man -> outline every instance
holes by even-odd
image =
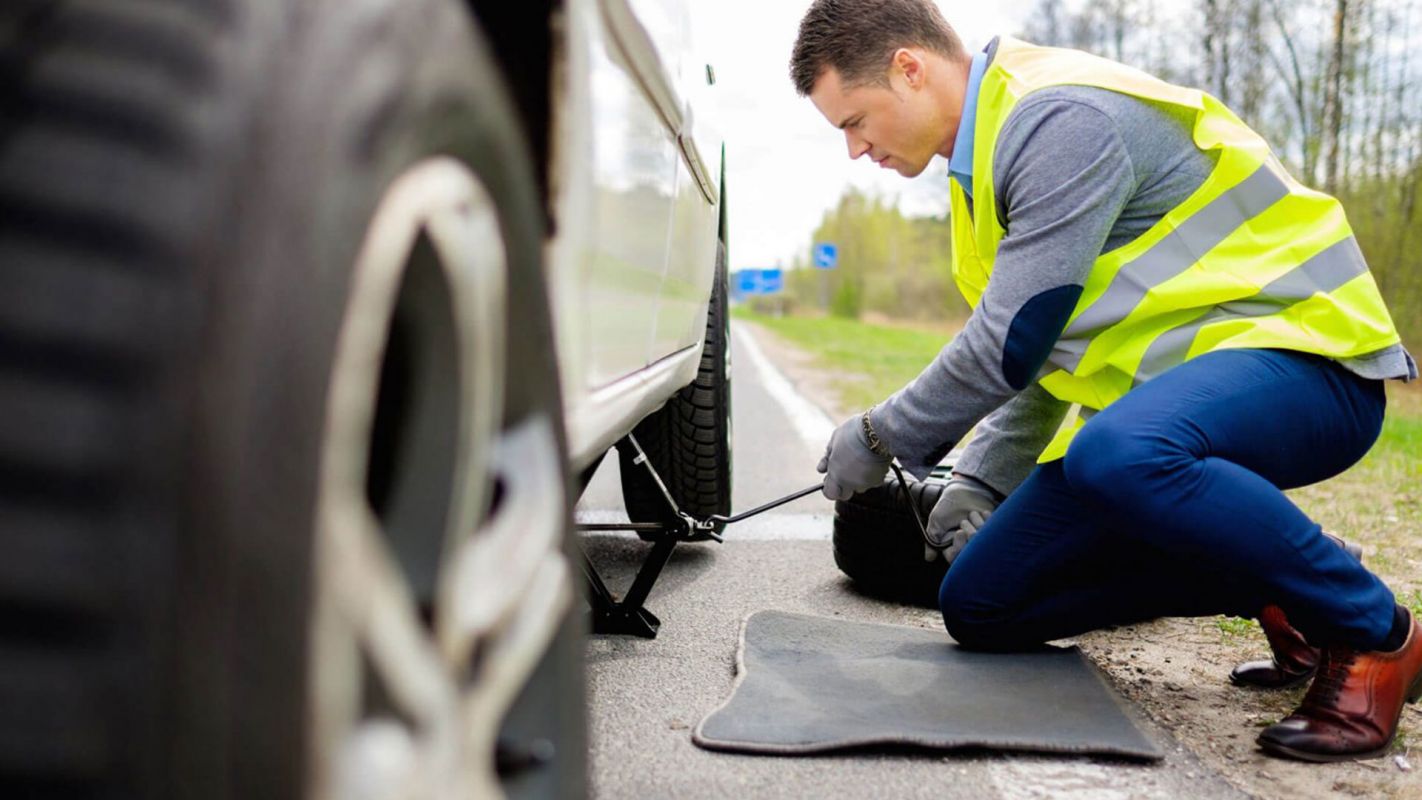
[[[796,86],[846,138],[850,154],[915,177],[936,154],[949,159],[954,278],[975,311],[963,330],[911,384],[835,431],[821,464],[827,496],[836,500],[880,484],[892,457],[921,477],[982,419],[931,519],[930,540],[953,565],[939,592],[946,629],[964,647],[1006,650],[1154,617],[1230,614],[1260,618],[1275,649],[1275,661],[1236,669],[1236,683],[1274,685],[1315,678],[1299,709],[1258,737],[1271,754],[1320,761],[1372,757],[1387,752],[1404,704],[1422,695],[1422,630],[1382,582],[1288,500],[1282,490],[1324,480],[1350,467],[1377,439],[1384,413],[1383,379],[1415,379],[1417,365],[1403,347],[1337,201],[1292,180],[1259,137],[1212,97],[1087,54],[996,38],[982,53],[969,54],[930,0],[816,0],[803,19],[790,66]]]

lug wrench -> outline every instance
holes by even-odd
[[[731,516],[713,515],[697,521],[697,528],[706,529],[717,523],[727,525],[739,522],[811,494],[822,489],[825,482],[822,481],[752,509]],[[898,480],[905,501],[909,506],[921,535],[926,543],[931,543],[927,535],[926,524],[918,507],[913,501],[908,489],[908,483],[899,465],[891,462],[891,466]]]

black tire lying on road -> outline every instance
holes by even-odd
[[[724,243],[718,242],[715,279],[706,326],[706,338],[696,379],[635,427],[633,433],[680,509],[693,516],[729,515],[731,508],[731,406],[730,341],[726,252]],[[670,522],[676,520],[662,494],[643,465],[634,463],[635,454],[629,446],[619,445],[619,464],[624,503],[630,519],[635,522]],[[655,538],[650,534],[641,534],[644,539]],[[717,533],[725,527],[717,524]]]
[[[0,3],[0,440],[0,796],[237,799],[307,797],[334,755],[366,751],[316,747],[317,739],[400,755],[425,740],[401,735],[421,719],[447,721],[446,688],[479,687],[501,641],[436,638],[425,621],[465,634],[474,625],[442,614],[424,570],[465,532],[521,509],[519,476],[537,475],[538,565],[569,597],[566,614],[538,611],[546,625],[502,685],[523,695],[480,716],[495,728],[465,763],[498,772],[510,796],[571,797],[583,792],[585,747],[580,627],[570,578],[556,583],[558,548],[571,555],[565,445],[541,260],[543,216],[523,131],[467,5],[459,0],[48,2]],[[455,282],[498,273],[489,264],[508,265],[494,302],[519,335],[481,337],[500,403],[483,406],[485,439],[452,435],[474,412],[462,405],[469,339],[453,332],[471,306],[451,302]],[[404,614],[319,613],[329,531],[347,531],[373,557],[354,566],[407,594],[346,593],[335,600]],[[361,350],[356,411],[333,410],[338,364],[354,329],[385,350]],[[409,258],[386,276],[380,314],[357,313],[367,252]],[[388,204],[394,197],[419,224],[365,246]],[[369,503],[372,518],[321,516],[333,484],[349,507]],[[343,459],[332,459],[332,419],[361,417],[341,441]],[[367,718],[379,722],[361,742],[334,738]],[[465,441],[497,442],[464,463],[455,451]],[[477,486],[486,488],[482,503],[457,499]],[[399,186],[431,186],[431,192],[394,195]],[[347,702],[360,716],[329,714]]]
[[[836,565],[865,593],[883,599],[932,608],[937,606],[938,590],[947,569],[941,558],[928,563],[923,559],[924,545],[923,537],[897,478],[890,476],[882,486],[860,493],[849,499],[836,502],[832,542]],[[926,522],[946,483],[943,479],[932,477],[925,481],[909,480],[909,494]]]

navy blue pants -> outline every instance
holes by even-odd
[[[965,647],[998,650],[1023,648],[1092,630],[1168,616],[1232,615],[1254,617],[1267,603],[1282,606],[1292,623],[1314,644],[1343,644],[1371,651],[1386,638],[1394,616],[1392,591],[1334,543],[1282,491],[1336,476],[1363,456],[1379,435],[1386,403],[1381,381],[1363,380],[1327,359],[1285,351],[1232,349],[1200,356],[1138,387],[1088,421],[1061,460],[1039,466],[1000,507],[952,565],[940,589],[940,605],[949,634]]]

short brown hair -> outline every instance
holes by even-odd
[[[967,57],[962,42],[932,0],[815,0],[801,21],[790,64],[790,72],[798,94],[807,97],[825,69],[833,67],[848,85],[887,84],[887,72],[893,53],[902,47],[919,46],[954,60]]]

